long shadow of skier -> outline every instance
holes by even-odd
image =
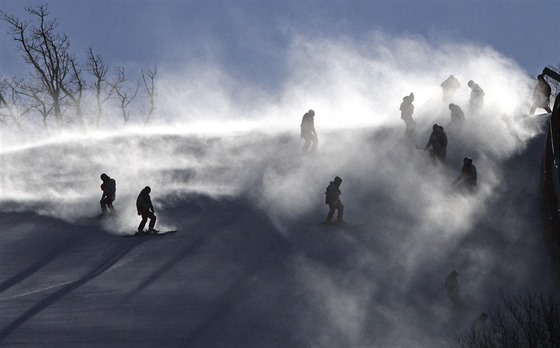
[[[122,302],[129,301],[136,294],[144,289],[153,283],[176,264],[190,255],[195,251],[214,235],[218,230],[214,230],[215,232],[211,234],[206,234],[200,237],[195,240],[180,252],[172,258],[166,262],[143,281],[137,286],[124,296]]]
[[[132,250],[145,241],[140,239],[139,239],[134,241],[119,243],[114,249],[107,259],[80,279],[66,285],[56,292],[41,301],[31,308],[10,324],[3,329],[0,333],[0,343],[2,341],[23,324],[45,309],[47,308],[78,288],[102,274],[110,268]]]
[[[54,248],[45,256],[39,259],[17,274],[6,280],[0,284],[0,293],[1,293],[16,285],[32,275],[53,261],[61,254],[66,250],[77,244],[77,242],[83,237],[79,234],[75,234],[67,239],[66,239],[61,243]]]

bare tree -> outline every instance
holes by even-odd
[[[96,110],[96,126],[98,127],[103,114],[103,105],[113,96],[117,89],[124,81],[124,69],[122,70],[122,74],[118,73],[114,81],[108,81],[107,74],[109,69],[105,63],[102,56],[98,55],[94,55],[92,48],[89,48],[86,66],[86,70],[93,75],[94,79],[93,86],[95,96]],[[122,98],[120,94],[118,98]]]
[[[111,83],[111,85],[118,97],[122,116],[125,124],[128,123],[130,116],[130,105],[137,95],[140,85],[138,81],[134,89],[128,90],[124,87],[124,83],[126,80],[125,75],[125,71],[123,67],[117,67],[116,70],[117,76],[114,82]]]
[[[145,124],[149,124],[153,119],[154,114],[155,110],[155,98],[157,94],[155,87],[155,78],[157,74],[157,67],[153,68],[155,69],[148,68],[145,70],[141,70],[142,78],[146,93],[148,97],[149,106],[146,115],[145,120]]]
[[[42,87],[40,84],[25,81],[21,79],[13,82],[14,91],[22,98],[20,100],[22,104],[27,106],[29,110],[35,110],[42,118],[42,123],[46,131],[50,128],[48,123],[49,117],[53,112],[53,106],[51,103],[51,99],[47,92]]]
[[[74,57],[70,57],[69,60],[71,69],[70,70],[70,75],[71,77],[68,82],[69,83],[61,84],[61,89],[64,93],[64,95],[70,99],[72,105],[75,110],[76,119],[80,128],[85,129],[85,124],[83,116],[83,109],[82,105],[84,96],[84,89],[86,88],[86,84],[82,76],[81,69],[76,61]]]
[[[489,323],[483,332],[473,324],[473,328],[457,337],[451,345],[455,347],[486,347],[490,348],[497,347],[519,348],[524,347],[560,347],[560,299],[553,295],[536,294],[528,292],[522,295],[507,297],[502,294],[502,306],[494,311],[490,317]]]
[[[25,62],[31,65],[34,70],[34,78],[44,90],[50,99],[48,104],[52,105],[56,122],[60,129],[63,125],[63,115],[61,107],[62,97],[67,96],[75,102],[82,99],[79,94],[83,89],[77,79],[79,72],[75,63],[69,52],[69,40],[67,36],[56,32],[58,26],[57,21],[48,19],[49,14],[47,5],[40,5],[33,7],[26,7],[26,11],[37,20],[38,25],[32,25],[28,22],[24,22],[0,10],[0,19],[8,24],[9,32],[17,43]]]
[[[30,110],[17,111],[17,105],[19,104],[20,96],[15,89],[13,84],[4,79],[0,79],[0,125],[4,126],[11,129],[15,128],[20,135],[24,136],[24,130],[19,118],[26,113]]]

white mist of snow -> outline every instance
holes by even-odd
[[[286,240],[299,240],[298,232],[308,224],[319,223],[325,218],[324,189],[336,174],[344,179],[341,187],[347,220],[362,223],[368,234],[361,242],[349,237],[340,242],[350,245],[352,255],[344,254],[350,264],[345,271],[331,269],[307,254],[298,256],[297,279],[313,310],[302,315],[303,326],[319,345],[366,345],[374,339],[366,333],[370,328],[383,337],[373,340],[381,344],[401,346],[414,342],[426,329],[438,333],[445,331],[447,307],[425,294],[440,289],[447,272],[459,267],[466,293],[479,298],[489,286],[483,272],[494,277],[497,258],[487,249],[472,249],[466,241],[484,216],[501,213],[503,208],[494,206],[497,196],[504,194],[505,162],[525,149],[529,140],[539,133],[539,128],[518,118],[528,110],[527,102],[532,81],[514,62],[488,47],[458,43],[433,45],[420,38],[394,38],[376,34],[361,43],[345,37],[335,40],[295,37],[285,59],[292,70],[275,96],[249,85],[238,85],[225,70],[214,64],[190,64],[182,71],[162,71],[158,99],[158,120],[153,126],[78,134],[66,134],[28,144],[16,144],[3,130],[0,203],[2,211],[33,211],[73,222],[99,214],[100,174],[105,173],[117,180],[116,221],[106,223],[105,230],[116,234],[133,231],[139,221],[134,205],[137,193],[149,184],[157,213],[163,212],[159,224],[173,226],[174,222],[165,220],[165,211],[199,195],[246,200],[269,217]],[[418,145],[425,146],[434,122],[446,127],[450,120],[439,86],[452,73],[462,83],[456,101],[466,112],[469,94],[467,80],[475,80],[486,91],[484,111],[479,115],[467,114],[463,131],[448,131],[448,169],[432,167],[426,154],[408,145],[398,107],[404,96],[414,92]],[[470,198],[454,195],[450,183],[459,173],[464,156],[472,157],[479,172],[479,192]],[[319,154],[301,156],[300,119],[308,109],[314,109],[319,141]],[[510,225],[488,228],[506,231],[504,245],[515,242],[516,226],[529,224],[503,215],[499,220]],[[530,275],[518,274],[513,282],[523,284]],[[417,318],[434,320],[429,326]],[[323,237],[316,234],[318,245]]]

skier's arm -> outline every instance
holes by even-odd
[[[427,144],[424,148],[424,150],[426,150],[431,146],[433,141],[432,137],[430,137],[430,139]]]

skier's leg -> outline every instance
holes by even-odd
[[[150,219],[149,227],[149,231],[155,230],[154,229],[154,227],[157,219],[154,213],[150,212],[149,211],[148,216]]]
[[[309,138],[309,137],[305,136],[307,137],[304,137],[305,142],[302,149],[302,152],[306,152],[311,144],[311,142]]]
[[[329,203],[329,212],[326,219],[326,222],[329,223],[332,221],[332,218],[334,214],[336,209],[335,204],[331,203],[330,205]]]
[[[114,200],[108,200],[107,205],[107,206],[110,211],[110,212],[114,214],[115,212],[115,210],[112,204]]]
[[[144,228],[148,218],[148,215],[146,213],[142,213],[142,220],[138,228],[139,233],[140,232],[143,232]]]
[[[338,211],[337,217],[337,221],[340,222],[344,221],[343,218],[344,211],[344,207],[342,203],[339,202],[337,205]]]
[[[100,203],[101,209],[103,214],[107,213],[107,205],[106,200],[105,198],[100,201]]]
[[[317,149],[318,145],[318,137],[315,135],[312,140],[312,148],[311,148],[313,151]]]

